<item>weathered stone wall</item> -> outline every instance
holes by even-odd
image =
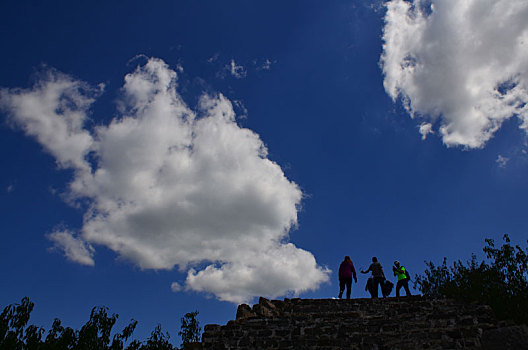
[[[252,308],[244,304],[239,306],[236,319],[223,326],[217,325],[205,325],[201,347],[207,349],[357,349],[365,350],[406,349],[528,349],[528,327],[498,324],[489,306],[459,303],[452,300],[438,299],[430,299],[418,296],[400,298],[339,300],[333,299],[301,299],[269,300],[262,298]]]

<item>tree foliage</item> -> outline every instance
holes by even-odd
[[[167,332],[163,332],[159,324],[144,343],[134,339],[126,344],[136,328],[137,321],[133,320],[120,332],[111,332],[118,318],[117,314],[110,315],[106,307],[94,307],[91,312],[89,320],[78,331],[68,327],[64,327],[59,319],[55,319],[46,336],[43,328],[28,324],[34,305],[26,296],[20,303],[7,306],[0,315],[0,350],[173,350],[177,349],[169,341],[170,337]],[[182,324],[182,332],[185,328],[183,342],[196,340],[196,331],[199,336],[201,330],[195,317],[199,312],[193,312],[185,315],[182,319],[191,322]],[[186,337],[192,335],[191,339]],[[191,318],[187,317],[192,314]]]
[[[518,245],[512,247],[508,235],[503,235],[504,243],[500,248],[495,247],[495,242],[491,239],[485,239],[486,245],[483,250],[486,255],[486,259],[479,262],[473,253],[471,259],[465,263],[459,260],[455,262],[452,267],[448,267],[446,257],[441,265],[437,266],[431,262],[426,262],[427,268],[422,275],[417,275],[415,279],[415,286],[425,295],[437,297],[447,297],[469,302],[480,302],[491,306],[499,319],[512,319],[519,323],[528,323],[528,247],[525,251]]]
[[[181,329],[179,333],[182,340],[182,345],[184,346],[189,343],[196,342],[200,341],[201,328],[196,318],[198,311],[187,313],[181,319]]]

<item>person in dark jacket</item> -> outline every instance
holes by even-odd
[[[349,256],[345,256],[344,261],[340,264],[339,271],[339,281],[340,285],[339,298],[341,298],[346,285],[347,291],[347,299],[350,299],[351,294],[351,290],[352,278],[354,279],[355,283],[357,283],[357,278],[355,269],[354,265]]]
[[[372,272],[372,291],[371,295],[373,299],[378,297],[378,285],[382,285],[382,287],[385,280],[385,277],[382,266],[378,261],[376,257],[372,257],[372,262],[368,269],[365,271],[360,271],[361,273],[365,273]]]

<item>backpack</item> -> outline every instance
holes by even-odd
[[[391,281],[387,280],[386,280],[381,283],[383,297],[389,296],[392,290],[394,285]]]
[[[409,273],[406,267],[404,272],[406,277],[406,278],[410,280],[411,278]]]

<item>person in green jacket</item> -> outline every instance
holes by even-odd
[[[411,293],[408,286],[409,278],[406,272],[405,267],[401,265],[399,261],[395,261],[394,263],[393,270],[394,276],[397,276],[398,280],[396,287],[396,297],[399,297],[399,292],[402,286],[404,287],[406,293],[406,297],[411,295]]]

